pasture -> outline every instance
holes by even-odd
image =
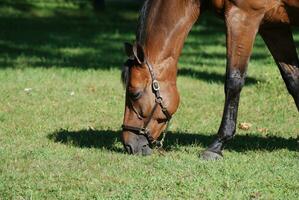
[[[174,116],[166,139],[165,152],[155,151],[151,157],[130,156],[124,153],[119,137],[123,117],[124,103],[124,89],[120,80],[121,65],[126,58],[123,49],[123,41],[133,42],[140,3],[108,2],[105,12],[94,14],[90,7],[80,8],[76,5],[62,1],[26,3],[21,4],[3,0],[0,5],[0,174],[0,199],[177,199],[297,199],[299,195],[299,159],[298,155],[299,115],[293,100],[286,89],[278,69],[260,37],[257,38],[249,67],[246,83],[241,95],[238,121],[253,124],[248,130],[238,128],[236,137],[228,145],[225,151],[223,160],[210,162],[200,160],[198,155],[212,141],[220,123],[224,101],[225,45],[225,28],[223,22],[210,13],[205,14],[193,28],[186,42],[179,62],[178,85],[181,96],[179,111]],[[299,49],[299,29],[293,29],[298,51]]]

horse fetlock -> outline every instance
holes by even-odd
[[[223,158],[222,150],[223,146],[223,143],[218,139],[214,141],[206,150],[201,153],[200,157],[204,160],[217,160]]]
[[[222,143],[225,142],[221,139],[217,138],[211,145],[210,144],[206,151],[211,151],[216,153],[221,154],[223,147],[224,144]]]

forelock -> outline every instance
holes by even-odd
[[[121,79],[121,80],[123,84],[124,87],[126,87],[128,82],[129,76],[130,66],[132,66],[133,62],[133,60],[129,59],[123,64],[122,68]]]

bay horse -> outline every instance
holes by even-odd
[[[213,160],[223,157],[222,151],[226,142],[232,139],[236,131],[236,124],[240,94],[245,81],[246,71],[256,35],[259,33],[262,37],[276,62],[289,93],[291,94],[299,112],[299,61],[291,30],[292,25],[299,26],[299,0],[170,0],[146,0],[140,13],[136,36],[136,41],[133,45],[126,43],[125,50],[128,58],[123,67],[122,78],[126,88],[125,110],[124,115],[121,138],[126,151],[131,154],[138,154],[147,155],[151,154],[153,145],[162,145],[158,139],[178,107],[180,99],[176,84],[177,68],[178,59],[181,53],[185,39],[193,25],[199,17],[201,13],[208,9],[212,9],[225,20],[226,34],[227,59],[225,85],[225,101],[223,115],[219,130],[216,138],[201,155],[202,159]]]

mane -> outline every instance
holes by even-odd
[[[143,5],[139,13],[139,15],[136,33],[136,41],[143,46],[145,41],[146,33],[146,29],[147,19],[150,9],[152,2],[151,0],[146,0]],[[128,59],[123,65],[122,67],[121,80],[124,87],[126,87],[128,81],[130,69],[130,66],[134,65],[132,64],[133,60]]]
[[[149,0],[146,0],[143,5],[140,11],[138,21],[136,35],[136,41],[140,43],[142,45],[144,45],[146,34],[146,28],[148,15],[153,1]]]

